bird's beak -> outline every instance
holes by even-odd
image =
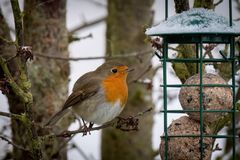
[[[128,69],[130,68],[126,69],[126,72],[130,72],[134,71],[134,68],[132,68]]]

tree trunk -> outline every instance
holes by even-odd
[[[201,7],[209,9],[213,9],[214,7],[214,0],[195,0],[194,3],[194,8],[200,8]]]
[[[181,13],[181,12],[189,10],[189,0],[174,0],[175,4],[175,9],[176,13]]]
[[[151,24],[153,15],[151,9],[153,2],[152,0],[130,0],[126,1],[118,0],[108,0],[108,8],[107,29],[107,53],[109,54],[116,55],[145,50],[150,46],[144,42],[145,37],[143,26]],[[143,160],[149,160],[153,159],[153,154],[151,138],[152,138],[153,115],[151,113],[140,118],[140,127],[139,131],[129,132],[124,132],[110,128],[103,130],[102,137],[102,160],[136,160],[134,159]],[[121,116],[126,117],[147,109],[147,107],[152,106],[151,91],[147,90],[146,87],[141,84],[129,84],[129,97],[128,102]],[[138,57],[121,59],[121,62],[126,62],[131,67],[135,68],[135,72],[130,74],[129,79],[133,79],[146,70],[151,64],[151,55],[145,55],[145,56],[137,58]],[[147,77],[151,79],[153,77]]]
[[[43,0],[25,0],[24,29],[24,33],[25,45],[33,46],[33,53],[68,57],[68,53],[67,49],[68,45],[68,36],[66,28],[66,0],[60,0],[47,1]],[[34,61],[28,66],[28,74],[32,85],[31,89],[34,99],[34,103],[32,108],[35,122],[46,122],[48,118],[58,110],[60,109],[67,96],[68,83],[69,67],[69,63],[46,59],[42,59],[35,57]],[[66,150],[65,140],[59,139],[53,139],[55,140],[43,142],[43,159],[66,159]],[[26,135],[26,128],[17,122],[12,120],[12,131],[13,141],[17,144],[21,144],[25,146],[30,143],[31,139]],[[8,98],[11,113],[15,113],[19,114],[24,112],[24,105],[14,96],[10,95]],[[14,147],[13,152],[14,159],[31,159],[31,157],[26,153]],[[63,126],[67,127],[67,122]],[[40,135],[41,131],[39,131]]]

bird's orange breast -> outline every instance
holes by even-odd
[[[105,97],[108,102],[113,103],[117,102],[119,100],[122,107],[126,104],[128,96],[128,89],[126,81],[126,76],[128,75],[122,75],[120,76],[110,76],[106,78],[105,79],[103,82],[103,86],[105,93]]]

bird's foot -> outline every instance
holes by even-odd
[[[81,136],[84,136],[88,134],[91,135],[91,133],[90,132],[94,124],[93,122],[90,122],[88,127],[87,125],[83,119],[82,118],[83,124],[83,135]]]

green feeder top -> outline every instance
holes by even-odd
[[[231,27],[230,24],[229,20],[225,17],[217,15],[214,11],[209,10],[201,8],[194,8],[187,11],[182,12],[181,14],[177,14],[169,18],[158,25],[147,29],[145,33],[150,36],[160,36],[176,34],[208,34],[219,34],[240,35],[240,26],[234,24],[233,23]]]

